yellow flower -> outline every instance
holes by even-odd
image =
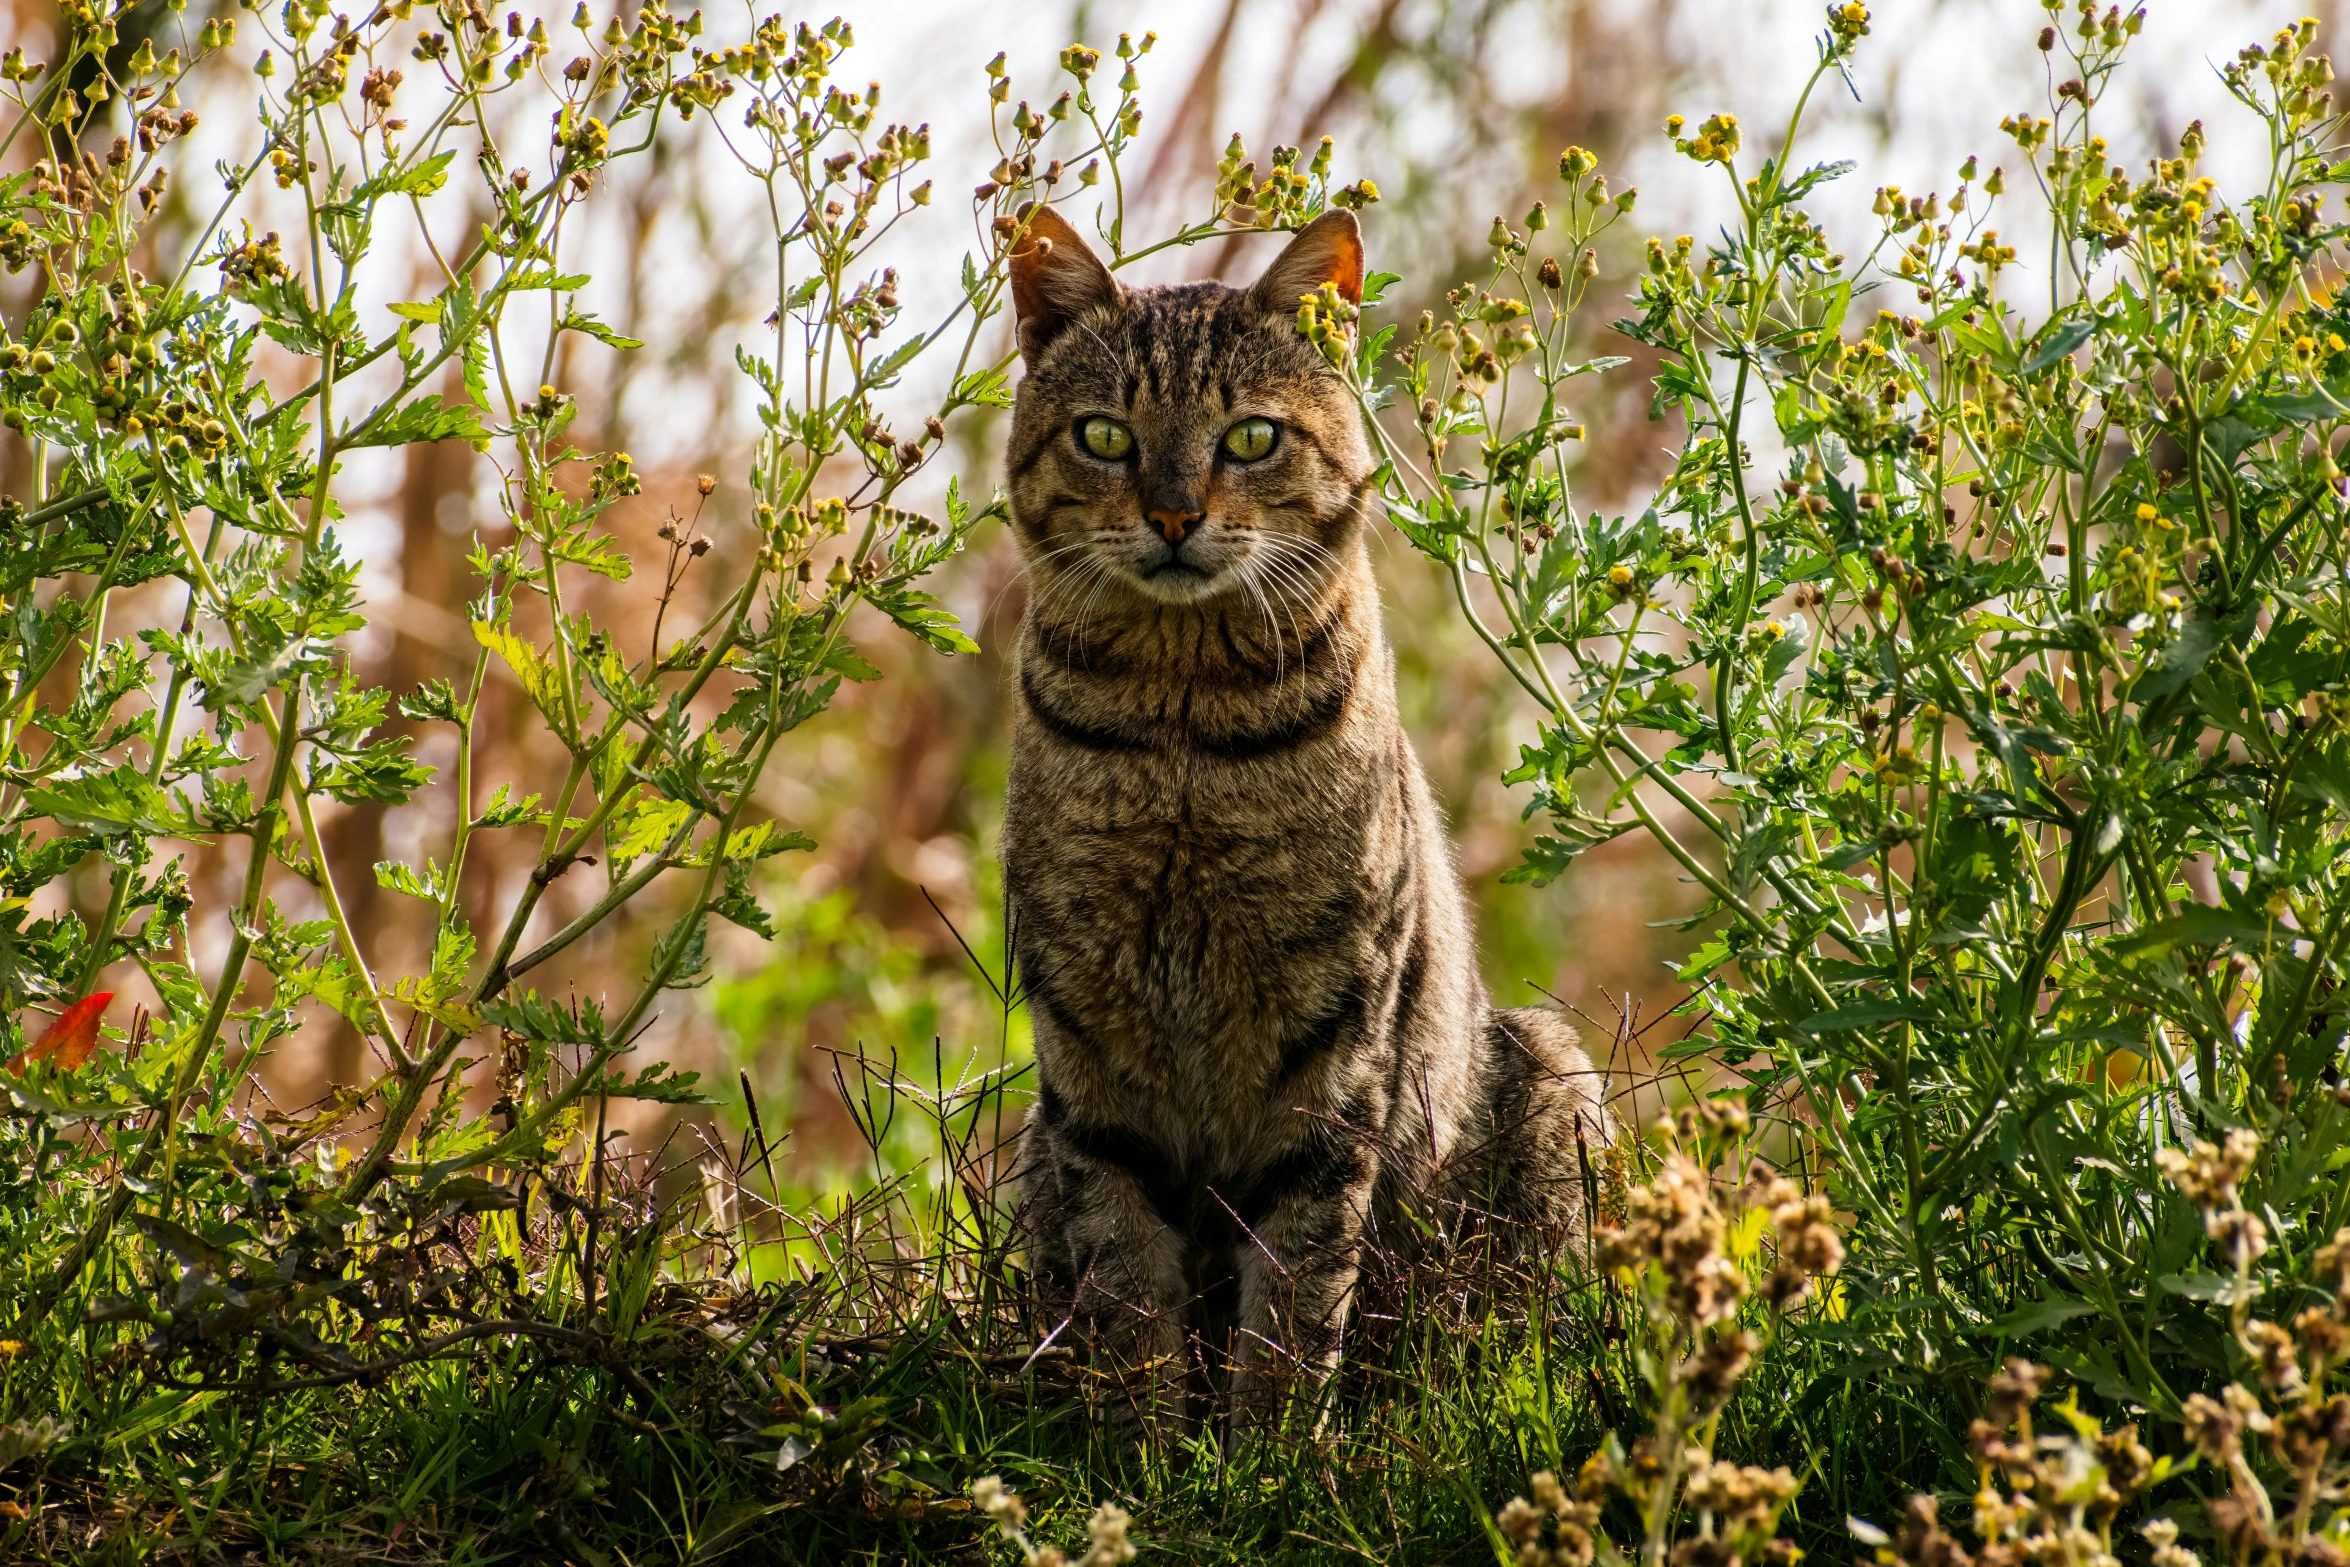
[[[14,1339],[0,1339],[0,1360],[13,1360],[24,1352],[25,1346],[22,1342]]]
[[[2143,524],[2156,522],[2158,518],[2158,511],[2153,505],[2141,502],[2136,508],[2136,516],[2138,521]]]

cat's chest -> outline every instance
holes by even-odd
[[[1008,871],[1029,886],[1064,881],[1117,900],[1157,925],[1199,923],[1266,928],[1327,883],[1352,880],[1379,851],[1385,813],[1375,790],[1353,769],[1331,769],[1319,778],[1253,787],[1226,768],[1199,765],[1178,757],[1152,757],[1075,767],[1015,767]]]
[[[1363,945],[1400,855],[1394,812],[1378,792],[1335,777],[1318,789],[1262,797],[1229,788],[1229,780],[1185,778],[1180,767],[1093,767],[1040,788],[1016,775],[1005,862],[1025,964],[1049,980],[1073,1029],[1100,1043],[1123,1040],[1144,1057],[1180,1058],[1219,1073],[1249,1065],[1300,1022],[1328,1011],[1330,993],[1363,967]]]

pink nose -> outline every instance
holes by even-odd
[[[1152,510],[1147,513],[1148,520],[1157,527],[1167,541],[1172,544],[1180,544],[1189,529],[1195,527],[1200,520],[1201,514],[1197,512],[1172,510]]]

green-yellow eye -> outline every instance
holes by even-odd
[[[1132,433],[1125,425],[1105,417],[1093,416],[1080,420],[1077,431],[1080,443],[1089,454],[1106,461],[1121,461],[1131,453],[1134,443]]]
[[[1246,462],[1258,460],[1269,454],[1276,444],[1278,428],[1273,421],[1260,417],[1244,419],[1226,431],[1223,441],[1224,451],[1234,459]]]

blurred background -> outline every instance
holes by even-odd
[[[1153,236],[1204,213],[1215,160],[1236,131],[1256,150],[1336,136],[1338,179],[1373,178],[1384,197],[1366,216],[1375,268],[1404,276],[1388,299],[1403,319],[1483,269],[1490,222],[1552,192],[1561,148],[1591,147],[1614,188],[1640,187],[1586,316],[1597,353],[1633,346],[1603,341],[1646,234],[1707,236],[1729,208],[1721,175],[1676,158],[1661,131],[1666,114],[1737,113],[1752,157],[1777,134],[1814,59],[1816,0],[967,0],[878,3],[809,10],[848,17],[858,36],[840,79],[884,83],[883,116],[933,125],[940,190],[960,193],[993,163],[983,65],[1004,50],[1016,99],[1050,100],[1062,46],[1157,31],[1144,62],[1144,142],[1126,170],[1129,236]],[[770,944],[725,925],[714,932],[715,984],[671,999],[643,1051],[713,1074],[715,1130],[740,1128],[749,1084],[791,1187],[821,1191],[872,1169],[833,1080],[842,1052],[890,1062],[922,1082],[1023,1050],[1024,1024],[1004,1014],[966,949],[1000,975],[999,877],[994,857],[1007,743],[1006,659],[1024,603],[1012,541],[994,527],[936,585],[984,651],[949,660],[874,621],[859,639],[885,679],[852,687],[780,751],[759,803],[820,848],[770,862],[780,935]],[[765,221],[741,221],[757,192],[698,123],[616,170],[570,260],[596,277],[587,302],[644,349],[615,357],[566,336],[557,381],[581,400],[580,441],[634,455],[646,493],[612,528],[649,568],[661,519],[697,507],[718,536],[745,524],[754,391],[732,362],[772,307],[772,244]],[[1527,708],[1452,614],[1434,571],[1395,539],[1376,541],[1408,723],[1452,826],[1481,921],[1487,980],[1509,1005],[1551,996],[1585,1014],[1596,1049],[1624,1069],[1695,1024],[1671,975],[1696,890],[1637,834],[1592,853],[1545,890],[1499,884],[1530,832],[1501,776],[1532,729]],[[1852,77],[1823,83],[1799,159],[1861,163],[1810,203],[1846,249],[1869,247],[1875,186],[1948,191],[1965,156],[2013,154],[1996,125],[2006,113],[2047,113],[2054,83],[2034,37],[2053,17],[2035,0],[1883,0]],[[357,645],[360,677],[400,689],[470,669],[468,538],[503,535],[493,459],[444,443],[350,470],[348,536],[365,562],[373,623]],[[2117,157],[2135,165],[2198,117],[2213,122],[2212,173],[2248,170],[2267,149],[2234,141],[2216,63],[2310,9],[2278,0],[2148,0],[2145,30],[2099,116]],[[421,857],[446,829],[427,808],[337,810],[327,831],[359,926],[416,959],[430,940],[422,905],[376,888],[367,867],[389,856]],[[1651,424],[1638,360],[1591,393],[1581,504],[1613,512],[1641,506],[1676,432]],[[962,202],[946,197],[892,252],[911,323],[951,306],[958,255],[975,244]],[[358,1042],[325,1017],[261,1071],[269,1092],[290,1106],[361,1070]],[[526,792],[562,770],[533,748],[518,691],[494,678],[479,777]],[[649,918],[584,941],[545,989],[601,989],[616,965],[637,967],[656,924]],[[1143,277],[1252,276],[1278,243],[1257,236],[1151,257]],[[1003,417],[967,413],[922,505],[953,471],[981,494],[995,481]],[[249,85],[228,81],[206,102],[203,159],[250,156]],[[474,868],[476,909],[502,905],[528,870],[525,835],[511,834]],[[45,58],[55,10],[16,0],[6,41]],[[166,214],[158,248],[190,244],[207,216],[183,205]],[[647,590],[597,583],[609,614],[651,613]],[[592,888],[558,886],[541,918],[553,928]],[[748,15],[713,10],[708,41],[738,37]],[[385,299],[430,293],[421,253],[406,292],[390,282]],[[643,1118],[630,1129],[642,1147],[680,1129]],[[918,370],[901,393],[909,409],[938,390]],[[19,494],[25,454],[9,451],[7,482]],[[2328,35],[2345,0],[2319,0]],[[197,875],[242,873],[214,856]],[[720,482],[698,503],[695,475]]]

